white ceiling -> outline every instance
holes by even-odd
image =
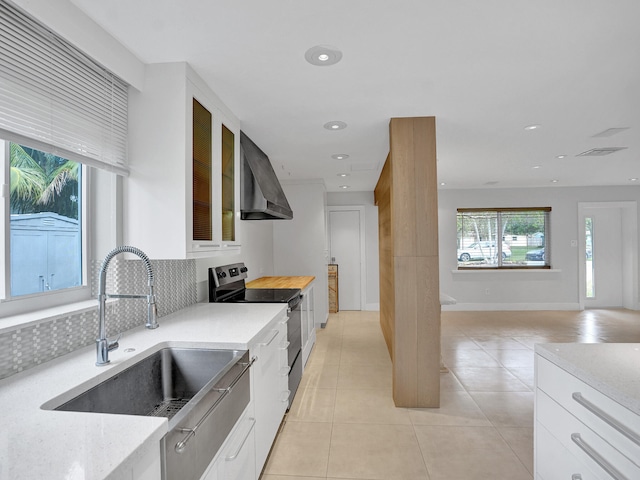
[[[476,188],[639,184],[628,179],[640,177],[640,6],[639,0],[320,0],[71,0],[146,63],[187,61],[241,120],[243,130],[268,154],[280,179],[324,179],[329,191],[340,191],[339,185],[351,185],[350,191],[372,191],[388,151],[388,123],[390,117],[435,116],[437,123],[438,177],[444,188]],[[304,60],[305,51],[314,45],[333,45],[343,52],[343,59],[334,66],[315,67]],[[629,148],[605,157],[575,157],[590,148],[616,146]],[[611,137],[593,138],[595,134],[616,126],[630,129]],[[329,132],[322,125],[331,120],[346,121],[347,129]],[[351,155],[342,161],[330,158],[338,152]],[[524,131],[525,125],[541,124],[538,130]],[[342,172],[351,174],[344,180],[336,175]]]

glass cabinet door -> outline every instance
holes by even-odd
[[[212,178],[212,114],[194,98],[193,103],[193,240],[212,240],[212,200],[211,196]]]
[[[222,241],[235,241],[235,223],[234,210],[235,205],[234,182],[235,174],[234,167],[235,149],[234,151],[235,139],[235,135],[226,126],[222,125],[222,206]]]

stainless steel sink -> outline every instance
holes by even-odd
[[[162,349],[149,355],[126,369],[61,404],[50,401],[42,408],[53,410],[165,417],[169,419],[168,432],[162,440],[162,470],[164,479],[199,479],[250,401],[249,373],[251,363],[247,351],[206,349],[172,348]]]
[[[229,350],[173,348],[164,348],[139,361],[132,366],[59,406],[55,410],[136,415],[163,416],[171,419],[202,389],[210,382],[222,377],[240,358],[244,352]]]

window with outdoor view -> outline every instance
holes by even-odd
[[[32,148],[12,142],[3,142],[5,146],[5,158],[9,157],[10,183],[10,195],[9,204],[10,296],[15,297],[54,290],[59,290],[82,285],[82,193],[81,182],[82,168],[81,164]]]
[[[128,175],[127,155],[128,133],[128,84],[85,53],[11,2],[0,1],[2,32],[0,38],[0,120],[0,182],[3,186],[2,208],[0,212],[0,242],[3,258],[0,269],[0,318],[87,300],[91,297],[91,275],[87,275],[90,265],[87,252],[99,252],[117,236],[115,228],[120,222],[120,177]]]
[[[457,257],[458,269],[487,269],[550,268],[549,218],[551,210],[550,206],[537,208],[520,208],[472,209],[462,208],[457,210]]]

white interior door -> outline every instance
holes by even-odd
[[[355,207],[349,210],[342,209],[334,210],[329,207],[330,252],[331,262],[338,264],[338,288],[339,310],[362,310],[362,289],[363,285],[362,266],[362,255],[363,251],[362,244],[364,229],[360,230],[364,213]]]

